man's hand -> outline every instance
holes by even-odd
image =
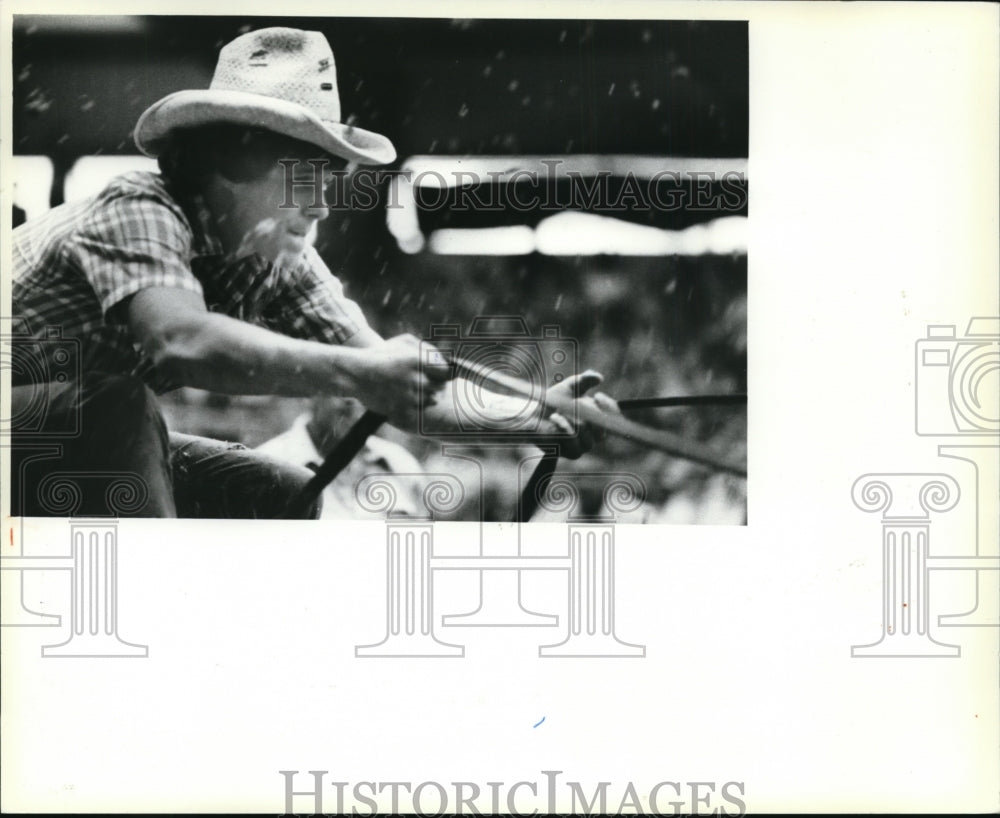
[[[595,442],[604,438],[604,431],[579,422],[576,425],[562,414],[553,411],[543,422],[541,431],[545,432],[545,424],[549,424],[553,431],[553,439],[537,441],[541,444],[558,444],[561,458],[577,459],[591,449]],[[603,376],[595,371],[587,370],[563,381],[550,389],[549,393],[555,393],[567,398],[573,398],[600,411],[620,414],[620,410],[616,402],[609,396],[599,391],[589,396],[585,394],[603,382]]]
[[[369,409],[387,417],[392,424],[408,431],[417,431],[420,410],[436,403],[437,395],[451,376],[450,368],[445,363],[435,364],[430,361],[421,361],[421,348],[426,352],[429,347],[410,334],[404,334],[359,350],[362,354],[354,375],[355,383],[355,396]]]

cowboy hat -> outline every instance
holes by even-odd
[[[171,130],[219,122],[230,122],[273,131],[315,145],[332,154],[364,164],[384,164],[394,161],[396,154],[390,140],[379,134],[342,123],[333,52],[322,33],[275,27],[258,30],[240,36],[221,49],[213,78],[208,90],[184,90],[168,95],[151,106],[139,117],[134,134],[135,144],[146,155],[155,156],[161,151]]]

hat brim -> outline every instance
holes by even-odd
[[[140,117],[135,128],[134,139],[139,151],[154,158],[162,149],[172,130],[219,122],[228,122],[266,129],[318,146],[323,150],[348,160],[370,165],[387,164],[396,159],[396,151],[388,138],[374,132],[341,123],[322,120],[305,107],[277,98],[240,91],[218,90],[186,90],[173,93],[153,104]]]

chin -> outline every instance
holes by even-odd
[[[284,236],[280,242],[267,255],[270,260],[276,263],[291,263],[299,261],[302,257],[310,244],[304,237],[292,236]]]

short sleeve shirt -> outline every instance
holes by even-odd
[[[89,371],[139,375],[160,393],[177,385],[159,381],[129,328],[124,304],[143,288],[177,288],[202,295],[208,309],[298,338],[334,344],[346,342],[367,324],[359,307],[345,295],[343,287],[312,246],[293,264],[276,264],[256,255],[235,259],[225,254],[204,208],[196,200],[181,202],[171,193],[160,174],[140,172],[119,176],[94,197],[58,207],[13,231],[13,383],[78,376]]]

